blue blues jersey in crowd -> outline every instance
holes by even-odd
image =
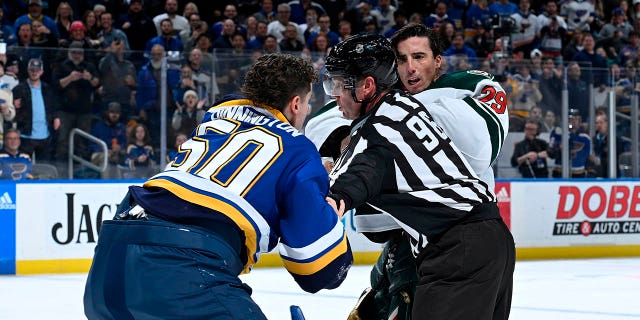
[[[283,114],[277,110],[254,107],[250,100],[231,100],[213,107],[209,110],[191,138],[179,147],[177,156],[167,166],[165,170],[151,178],[140,188],[131,188],[135,201],[152,213],[169,220],[176,220],[176,215],[197,215],[197,219],[218,223],[226,222],[239,229],[244,236],[245,257],[240,257],[246,262],[243,273],[249,272],[262,253],[270,252],[279,243],[279,252],[286,268],[305,291],[314,292],[324,288],[335,288],[342,282],[352,262],[352,255],[342,224],[333,210],[325,201],[329,186],[329,180],[318,153],[310,140],[288,123]],[[188,206],[198,205],[206,210],[173,210],[178,206],[170,203],[178,198],[184,200]],[[167,190],[172,196],[159,197],[145,194],[155,190]]]
[[[579,132],[571,132],[569,136],[569,144],[571,148],[569,152],[569,156],[571,160],[571,170],[572,174],[579,174],[584,173],[585,167],[591,153],[591,139],[587,134]],[[554,154],[554,163],[553,170],[560,171],[562,170],[562,158],[561,154],[562,134],[561,128],[557,128],[549,133],[549,146]]]
[[[18,152],[15,156],[2,150],[0,153],[0,179],[19,180],[32,178],[31,173],[32,161],[30,157],[27,153]]]

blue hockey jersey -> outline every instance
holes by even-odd
[[[202,123],[194,131],[192,138],[180,146],[176,157],[169,163],[164,171],[151,178],[142,186],[146,189],[161,188],[183,200],[210,209],[199,213],[201,217],[213,221],[222,217],[236,225],[244,234],[246,258],[244,274],[259,260],[260,254],[270,251],[279,243],[279,252],[286,268],[305,291],[314,292],[324,288],[335,288],[342,282],[352,262],[352,255],[342,224],[333,210],[325,201],[329,186],[329,180],[315,147],[303,134],[290,125],[282,113],[275,109],[254,107],[250,100],[231,100],[213,107],[207,112]],[[165,210],[168,214],[177,215],[194,214],[191,210]]]

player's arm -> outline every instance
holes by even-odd
[[[348,165],[347,170],[341,173],[331,186],[329,196],[337,202],[344,201],[345,206],[344,211],[356,208],[365,203],[370,199],[379,194],[382,189],[382,183],[388,164],[394,163],[389,151],[380,146],[373,146],[366,149],[361,153],[357,154]]]
[[[343,225],[336,212],[325,200],[328,188],[328,177],[318,158],[314,161],[309,160],[302,166],[286,181],[286,195],[281,205],[284,213],[279,225],[281,237],[279,250],[285,266],[302,289],[308,292],[314,293],[322,289],[332,289],[337,287],[341,284],[353,262],[352,254]]]

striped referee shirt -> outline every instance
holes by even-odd
[[[353,122],[350,143],[330,174],[332,194],[337,198],[344,199],[348,209],[357,208],[356,216],[368,223],[370,232],[384,231],[390,217],[412,237],[420,243],[426,243],[429,238],[438,236],[469,214],[474,207],[494,201],[494,197],[487,184],[480,179],[460,151],[433,118],[424,105],[408,94],[400,91],[392,91],[384,96],[370,112]]]

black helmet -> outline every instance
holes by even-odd
[[[375,34],[362,34],[350,37],[339,43],[330,51],[325,64],[328,77],[334,77],[338,76],[348,79],[358,80],[366,76],[373,76],[379,89],[386,89],[391,87],[397,82],[397,77],[395,59],[396,61],[395,53],[390,43],[385,37]]]

